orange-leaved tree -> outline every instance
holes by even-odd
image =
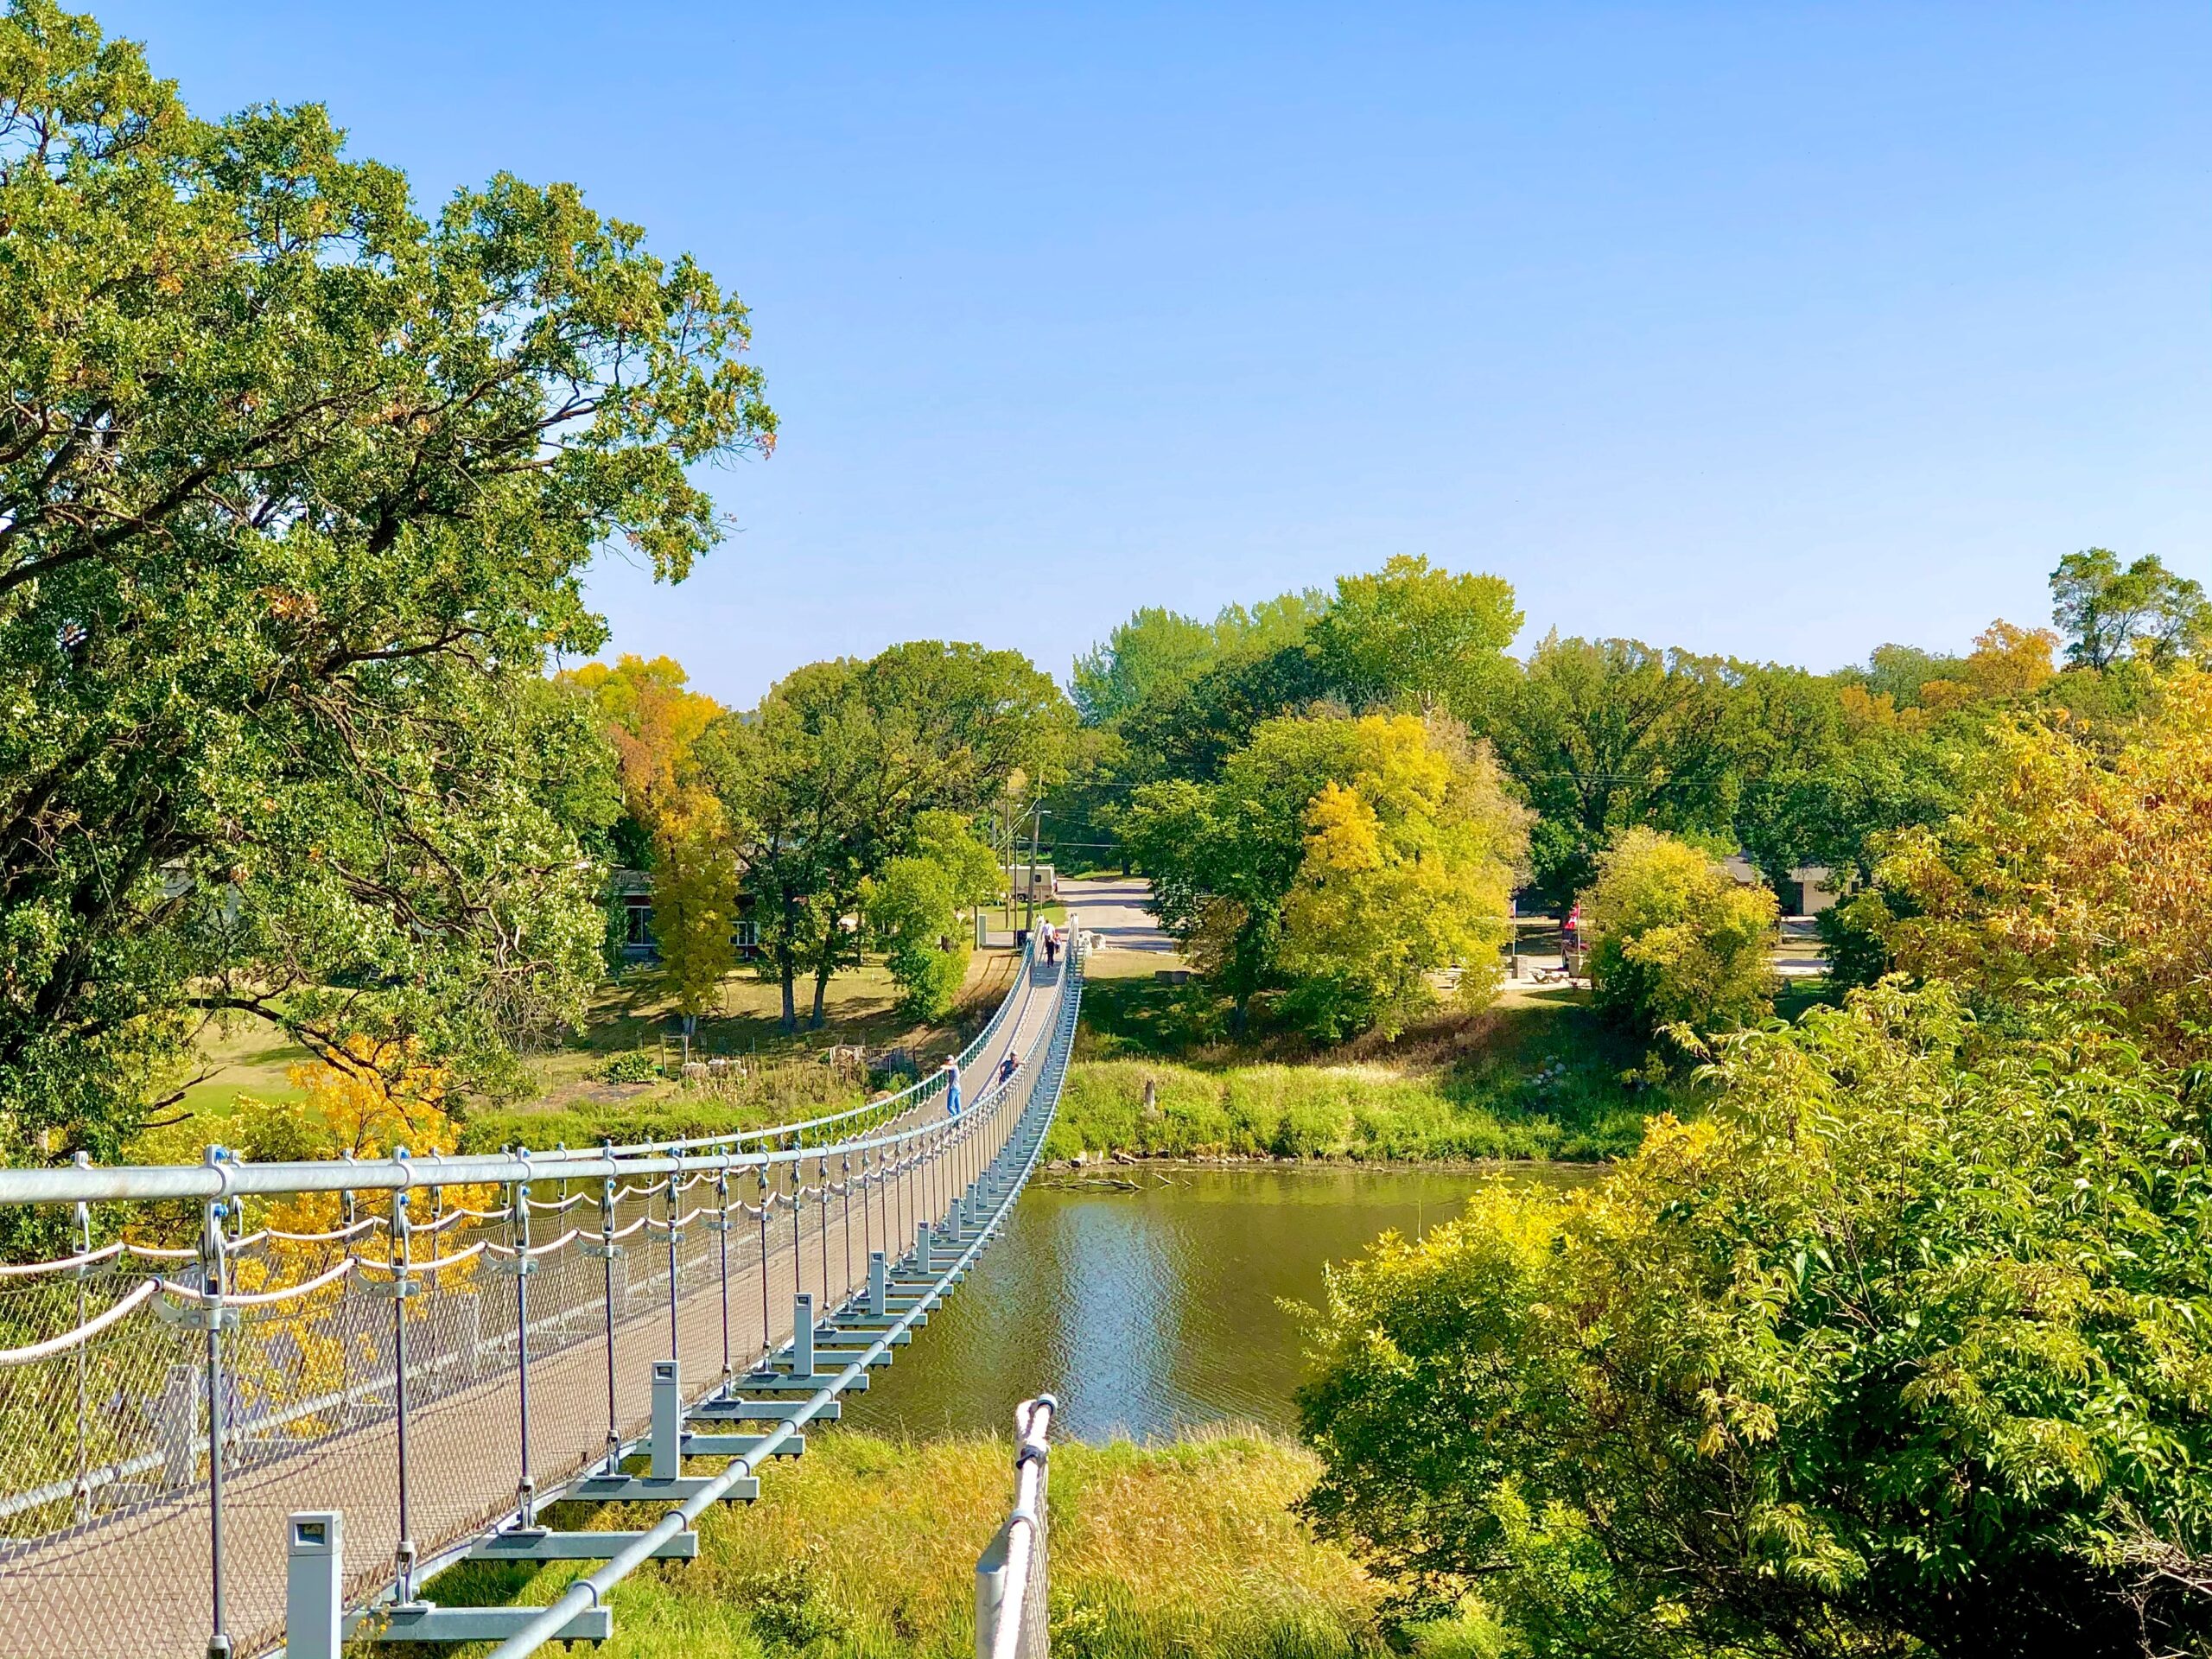
[[[721,800],[696,775],[691,755],[698,738],[723,710],[713,698],[688,690],[688,674],[673,658],[623,655],[613,667],[590,663],[564,677],[592,695],[618,755],[626,811],[651,847],[655,937],[662,961],[661,982],[681,1014],[692,1020],[707,1010],[722,978],[734,966],[732,943],[737,906],[738,872],[734,842]]]

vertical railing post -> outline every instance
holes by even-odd
[[[844,1285],[849,1297],[854,1286],[853,1257],[853,1243],[850,1228],[853,1188],[851,1154],[848,1150],[841,1157],[842,1230],[845,1260]]]
[[[225,1418],[222,1363],[222,1336],[227,1283],[227,1260],[224,1224],[227,1205],[219,1198],[204,1205],[200,1252],[205,1338],[205,1361],[208,1416],[209,1503],[211,1557],[211,1630],[207,1649],[209,1659],[228,1659],[233,1649],[227,1626],[224,1484]],[[219,1146],[209,1146],[203,1155],[208,1167],[219,1167],[227,1159],[226,1150]]]
[[[679,1358],[678,1308],[678,1271],[679,1249],[683,1236],[680,1223],[681,1187],[679,1169],[671,1169],[669,1173],[666,1187],[669,1288],[668,1298],[670,1356],[671,1361]]]
[[[722,1363],[720,1381],[726,1389],[733,1379],[728,1261],[728,1235],[730,1225],[728,1167],[725,1161],[717,1172],[716,1186],[718,1217],[715,1224],[718,1238]],[[728,1154],[726,1149],[722,1154],[726,1160]]]
[[[868,1312],[871,1318],[880,1320],[887,1316],[888,1282],[888,1266],[882,1250],[871,1250],[868,1261]]]
[[[767,1164],[765,1154],[757,1170],[758,1199],[759,1280],[760,1293],[760,1365],[765,1368],[772,1351],[771,1334],[769,1253],[769,1212],[771,1203]]]
[[[532,1529],[536,1523],[536,1487],[532,1468],[530,1375],[530,1326],[528,1281],[536,1264],[531,1255],[530,1185],[526,1179],[515,1181],[511,1187],[509,1236],[514,1251],[513,1264],[518,1340],[518,1479],[516,1490],[519,1527]],[[526,1162],[531,1154],[526,1147],[517,1147],[518,1155]]]
[[[830,1201],[829,1161],[824,1154],[817,1159],[817,1173],[819,1229],[819,1252],[821,1269],[820,1304],[826,1312],[835,1306],[830,1289],[829,1252],[827,1236]]]
[[[863,1214],[863,1250],[871,1253],[874,1250],[876,1194],[880,1185],[877,1171],[880,1160],[880,1149],[873,1147],[863,1148],[861,1192]]]
[[[340,1341],[336,1344],[340,1369],[341,1419],[350,1427],[354,1403],[353,1373],[354,1332],[342,1309],[348,1305],[341,1292],[340,1322]],[[356,1191],[349,1185],[340,1191],[341,1224],[346,1233],[341,1247],[349,1256],[357,1254],[353,1231],[359,1218]],[[340,1155],[349,1166],[356,1161],[354,1154],[348,1150]]]
[[[403,1605],[415,1602],[413,1574],[417,1553],[411,1535],[408,1352],[406,1302],[412,1291],[410,1193],[404,1185],[394,1191],[389,1244],[392,1281],[398,1541],[395,1551],[396,1600]],[[410,1156],[405,1147],[394,1147],[392,1157],[402,1161]]]
[[[792,1244],[793,1296],[803,1293],[803,1202],[801,1192],[804,1185],[802,1160],[795,1156],[789,1162],[791,1192],[791,1197]],[[798,1153],[801,1145],[801,1135],[794,1131],[790,1137],[791,1152]]]
[[[78,1343],[74,1351],[76,1406],[75,1421],[75,1459],[73,1515],[79,1525],[89,1519],[91,1512],[88,1450],[88,1414],[87,1343]],[[78,1254],[89,1256],[92,1247],[90,1205],[80,1201],[74,1205]],[[89,1319],[87,1279],[92,1265],[80,1262],[77,1268],[77,1320],[80,1328]],[[90,1166],[90,1154],[80,1149],[73,1155],[73,1163],[81,1170]]]
[[[618,1419],[615,1370],[613,1287],[614,1264],[620,1249],[615,1239],[616,1179],[612,1169],[602,1178],[601,1200],[601,1254],[603,1259],[604,1337],[605,1388],[607,1419],[606,1436],[607,1472],[619,1472],[621,1440]],[[611,1138],[602,1143],[611,1165],[613,1159]]]

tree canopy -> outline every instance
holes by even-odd
[[[420,217],[397,171],[348,156],[320,106],[259,107],[217,123],[195,118],[133,47],[42,0],[24,0],[0,20],[0,355],[10,394],[0,410],[0,664],[11,699],[0,741],[0,1118],[18,1135],[51,1125],[103,1154],[172,1085],[194,1016],[229,1009],[271,1020],[343,1067],[347,1032],[421,1033],[480,1080],[524,1034],[574,1020],[596,970],[599,880],[578,844],[612,819],[603,747],[538,677],[546,651],[588,652],[601,633],[578,588],[585,562],[611,540],[677,579],[721,534],[691,465],[768,446],[776,427],[745,350],[747,312],[692,261],[649,254],[639,227],[598,217],[572,186],[535,187],[505,174]]]
[[[1339,578],[1335,599],[1313,628],[1313,654],[1332,686],[1355,709],[1405,699],[1421,709],[1443,709],[1464,721],[1474,718],[1497,689],[1506,670],[1503,654],[1524,620],[1510,584],[1496,575],[1450,572],[1420,556],[1397,556],[1376,573]]]
[[[1000,798],[1016,772],[1049,783],[1060,775],[1074,715],[1055,684],[1017,652],[922,640],[893,646],[864,663],[848,659],[808,665],[779,683],[746,719],[721,719],[700,740],[702,763],[731,820],[742,825],[741,855],[755,894],[764,969],[782,988],[785,1026],[797,1024],[797,978],[810,972],[816,982],[812,1020],[819,1025],[830,978],[856,951],[864,883],[916,847],[917,829],[932,811],[973,816]]]
[[[1730,709],[1721,660],[1655,649],[1634,640],[1560,639],[1554,633],[1539,643],[1486,728],[1497,744],[1500,760],[1538,816],[1532,846],[1535,881],[1548,894],[1560,899],[1589,884],[1599,853],[1622,830],[1637,825],[1708,835],[1724,832],[1731,823],[1737,782],[1729,753]]]
[[[1504,903],[1525,842],[1523,815],[1504,795],[1486,751],[1471,746],[1447,716],[1314,715],[1268,720],[1224,764],[1216,785],[1177,780],[1138,790],[1125,827],[1128,846],[1153,877],[1162,920],[1243,1007],[1263,990],[1294,989],[1286,1007],[1314,1034],[1328,1037],[1378,1024],[1391,1031],[1430,998],[1425,976],[1460,962],[1472,969],[1465,991],[1477,1001],[1495,983],[1494,958],[1503,937]]]
[[[1210,625],[1161,607],[1142,607],[1113,630],[1107,642],[1077,660],[1070,680],[1071,696],[1084,721],[1094,724],[1109,723],[1154,702],[1169,699],[1211,669],[1224,662],[1261,656],[1302,643],[1312,622],[1327,608],[1325,595],[1311,591],[1286,594],[1249,607],[1237,603],[1224,607]]]
[[[2113,550],[2094,547],[2063,557],[2050,578],[2055,620],[2066,636],[2069,661],[2101,671],[2124,660],[2141,658],[2161,665],[2199,655],[2212,647],[2212,607],[2200,582],[2170,572],[2156,556],[2144,556],[2123,567]]]
[[[2094,978],[2133,1032],[2173,1058],[2212,1059],[2212,976],[2206,973],[2206,925],[2212,918],[2212,675],[2190,668],[2167,681],[2156,714],[2109,736],[2077,721],[2050,715],[2018,719],[2001,728],[1972,759],[1957,810],[1896,836],[1878,871],[1884,894],[1899,915],[1888,934],[1899,966],[1917,975],[1949,979],[1999,1001],[2061,979]]]
[[[1696,1033],[1754,1023],[1770,1012],[1774,976],[1768,961],[1776,930],[1777,906],[1770,890],[1741,884],[1700,849],[1645,827],[1629,830],[1599,858],[1597,877],[1583,900],[1584,925],[1591,940],[1590,971],[1595,1007],[1640,1036],[1653,1039],[1680,1027]]]
[[[1390,1236],[1330,1280],[1301,1416],[1328,1469],[1308,1504],[1325,1532],[1358,1542],[1419,1606],[1452,1608],[1471,1593],[1508,1624],[1512,1652],[1681,1659],[1923,1652],[2052,1655],[2182,1651],[2202,1633],[2212,1527],[2212,1361],[2202,1313],[2208,1185],[2200,1102],[2099,1026],[2093,1008],[2044,1012],[2009,1039],[1979,1030],[1948,991],[1887,988],[1730,1046],[1717,1072],[1724,1103],[1701,1122],[1654,1120],[1639,1154],[1605,1183],[1568,1197],[1497,1184],[1417,1243]]]

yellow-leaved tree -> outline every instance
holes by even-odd
[[[1700,1033],[1752,1024],[1770,1011],[1774,976],[1769,959],[1777,923],[1778,904],[1770,889],[1740,884],[1703,851],[1675,837],[1641,826],[1624,834],[1599,858],[1598,880],[1582,899],[1592,944],[1590,967],[1595,1006],[1639,1035],[1649,1037],[1683,1028]]]
[[[303,1097],[279,1102],[240,1096],[234,1135],[250,1162],[386,1157],[399,1147],[422,1158],[453,1153],[459,1128],[444,1108],[449,1074],[411,1044],[378,1043],[357,1034],[342,1045],[343,1065],[296,1065],[288,1075]],[[277,1302],[256,1319],[257,1342],[240,1344],[234,1357],[239,1387],[263,1396],[271,1407],[342,1393],[349,1374],[372,1374],[378,1363],[378,1337],[359,1321],[334,1317],[359,1285],[342,1277],[298,1297]],[[270,1234],[264,1243],[234,1260],[233,1289],[251,1294],[313,1283],[334,1269],[349,1253],[372,1265],[367,1276],[386,1281],[391,1255],[391,1193],[364,1191],[354,1207],[355,1222],[372,1224],[346,1237],[346,1213],[342,1194],[334,1192],[286,1194],[251,1216],[252,1228]],[[419,1264],[465,1254],[483,1234],[474,1215],[496,1211],[504,1199],[494,1185],[444,1187],[435,1200],[418,1192],[410,1198],[410,1219],[425,1232],[410,1243],[408,1260]],[[467,1290],[481,1257],[434,1268],[441,1296]],[[292,1434],[312,1435],[329,1427],[321,1416],[283,1417]],[[431,1318],[431,1298],[403,1302],[411,1320]]]
[[[696,774],[692,755],[696,742],[723,709],[714,699],[689,690],[687,671],[671,658],[623,655],[613,666],[590,663],[564,677],[590,693],[617,753],[626,811],[649,847],[653,883],[653,931],[661,960],[661,985],[689,1025],[711,1007],[721,980],[734,966],[733,939],[738,906],[738,870],[734,842],[721,802]]]
[[[1461,728],[1448,720],[1376,715],[1352,721],[1337,776],[1327,779],[1305,808],[1303,853],[1282,910],[1281,965],[1294,982],[1285,1006],[1312,1034],[1330,1041],[1370,1025],[1390,1037],[1433,995],[1429,976],[1454,964],[1460,969],[1458,995],[1477,1007],[1493,994],[1500,976],[1510,893],[1526,847],[1526,813],[1506,797],[1488,748],[1469,744]]]
[[[1940,824],[1905,833],[1879,869],[1879,880],[1913,912],[1894,925],[1891,940],[1898,966],[1913,975],[1952,979],[1975,993],[2001,994],[2026,983],[2092,976],[2133,1029],[2169,1058],[2195,1061],[2212,1055],[2212,977],[2206,940],[2212,936],[2212,676],[2185,668],[2166,680],[2156,711],[2121,734],[2094,729],[2059,711],[2001,729],[1980,759],[1963,808]]]

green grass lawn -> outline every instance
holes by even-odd
[[[526,1060],[530,1090],[520,1101],[462,1101],[462,1149],[474,1152],[515,1143],[545,1147],[717,1134],[809,1116],[864,1100],[870,1085],[850,1072],[833,1074],[821,1062],[831,1046],[864,1045],[874,1057],[905,1046],[922,1066],[951,1051],[985,1020],[1014,981],[1014,957],[999,950],[976,952],[955,1015],[941,1027],[918,1027],[896,1013],[896,988],[879,963],[839,973],[830,987],[823,1029],[785,1033],[780,1027],[780,988],[742,970],[724,980],[719,1008],[702,1018],[690,1050],[695,1057],[741,1059],[748,1075],[744,1084],[727,1075],[704,1085],[671,1075],[639,1084],[611,1080],[606,1068],[618,1056],[643,1055],[675,1071],[684,1052],[671,1005],[650,970],[632,969],[601,988],[582,1031]],[[288,1073],[315,1058],[256,1021],[204,1039],[194,1069],[200,1073],[132,1154],[149,1161],[190,1161],[210,1142],[225,1141],[241,1094],[275,1103],[302,1098]],[[810,1013],[812,986],[802,986],[801,1020]]]

